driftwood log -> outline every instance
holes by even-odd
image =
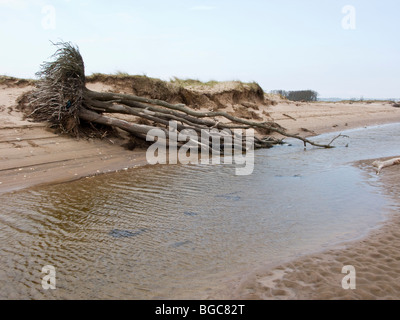
[[[313,146],[324,148],[334,148],[331,144],[320,144],[294,134],[287,133],[285,129],[273,122],[256,122],[240,118],[227,113],[218,111],[198,112],[182,104],[172,104],[162,100],[151,99],[127,94],[91,91],[86,86],[84,63],[78,48],[69,43],[63,42],[55,44],[58,48],[54,55],[54,61],[44,62],[37,74],[39,78],[36,88],[28,97],[28,102],[31,112],[30,117],[40,121],[47,121],[58,127],[65,132],[78,135],[81,127],[81,121],[115,127],[128,132],[137,138],[145,140],[150,130],[157,128],[165,131],[166,136],[168,139],[168,132],[166,128],[170,121],[176,121],[178,131],[189,129],[198,132],[213,129],[225,131],[216,135],[224,136],[229,132],[234,137],[233,129],[265,129],[269,132],[275,132],[285,137],[289,137],[303,141],[305,145],[309,144]],[[268,148],[282,143],[282,139],[273,138],[267,136],[254,138],[254,148]],[[146,120],[153,125],[147,125],[120,120],[109,115],[114,113],[132,115]],[[197,141],[199,148],[204,147],[204,141]],[[242,144],[246,142],[243,136]],[[210,134],[210,147],[212,135]]]
[[[400,158],[395,158],[393,159],[392,159],[384,161],[378,161],[380,160],[374,161],[372,165],[376,168],[376,172],[378,176],[383,168],[391,166],[400,164]]]

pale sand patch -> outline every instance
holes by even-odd
[[[275,121],[292,133],[298,133],[303,136],[310,136],[334,131],[338,131],[368,126],[390,123],[399,122],[400,118],[400,109],[392,107],[393,103],[386,102],[368,103],[330,103],[326,102],[306,103],[296,103],[281,102],[274,106],[269,106],[266,110]],[[308,129],[314,133],[304,132],[302,128]],[[297,120],[286,117],[288,116]]]
[[[30,122],[23,120],[20,112],[18,112],[15,108],[17,98],[24,93],[29,91],[33,88],[29,86],[25,87],[15,87],[9,88],[4,85],[0,85],[0,129],[7,128],[21,127],[30,126],[36,126],[43,127],[43,124],[34,124]]]
[[[223,298],[246,299],[324,299],[400,299],[400,217],[398,209],[393,209],[393,213],[387,222],[372,231],[364,239],[347,243],[339,247],[331,249],[321,253],[312,254],[278,266],[271,266],[255,271],[249,275],[234,289],[233,294],[228,294]],[[396,199],[400,189],[400,170],[398,166],[383,169],[381,177],[386,193]],[[341,269],[348,264],[356,268],[356,290],[344,290],[341,283],[344,276]],[[373,173],[372,163],[374,160],[360,162]]]

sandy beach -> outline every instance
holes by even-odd
[[[391,216],[387,221],[371,232],[363,239],[347,243],[318,254],[314,254],[277,266],[257,270],[238,286],[233,296],[237,299],[289,299],[312,300],[316,299],[375,300],[396,300],[400,298],[400,218],[398,210],[393,209]],[[400,172],[399,167],[393,166],[384,169],[380,176],[385,186],[385,192],[395,198],[399,192]],[[355,266],[356,274],[356,290],[343,290],[342,281],[346,274],[342,274],[342,268],[349,265]],[[366,160],[357,164],[365,170],[373,171],[372,166],[373,160]]]
[[[400,299],[400,216],[395,212],[389,221],[370,233],[368,237],[321,253],[311,255],[277,266],[264,266],[247,277],[223,298],[245,299]],[[0,85],[0,116],[2,120],[0,126],[0,193],[11,192],[38,185],[64,182],[104,173],[113,172],[146,165],[145,152],[139,149],[132,151],[122,148],[122,141],[107,138],[102,140],[90,139],[77,140],[67,136],[56,134],[44,124],[31,122],[23,119],[22,113],[16,110],[16,100],[23,93],[33,89],[28,85],[18,86]],[[308,137],[328,132],[388,123],[400,122],[400,109],[393,107],[391,103],[297,103],[281,100],[275,105],[265,106],[255,112],[266,121],[272,119],[292,133]],[[381,176],[388,194],[395,194],[399,192],[400,173],[399,166],[383,169]],[[353,265],[357,271],[357,290],[343,290],[340,283],[344,276],[341,272],[343,265]],[[109,86],[99,83],[91,83],[90,87],[100,91],[110,90]],[[372,170],[372,160],[366,160],[358,164],[364,170]]]

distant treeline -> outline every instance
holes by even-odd
[[[275,91],[271,91],[271,93],[276,94],[278,94],[287,99],[293,101],[317,101],[318,99],[318,93],[315,91],[311,90],[291,91],[277,90],[273,90]]]

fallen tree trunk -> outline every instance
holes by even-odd
[[[104,125],[112,126],[117,127],[130,133],[136,136],[141,138],[145,138],[154,127],[150,126],[142,125],[137,124],[115,118],[108,117],[92,111],[85,109],[79,111],[78,115],[80,119],[90,122],[97,123]],[[163,130],[162,127],[158,129]]]
[[[199,112],[192,110],[181,104],[174,105],[164,101],[144,98],[130,95],[114,93],[108,93],[96,92],[88,90],[87,92],[89,99],[105,102],[116,102],[135,107],[147,108],[150,110],[157,110],[160,112],[165,112],[164,110],[156,109],[147,107],[141,103],[146,103],[152,105],[158,105],[170,110],[179,111],[184,114],[172,113],[178,121],[186,120],[185,115],[192,117],[189,119],[210,118],[222,117],[234,123],[238,123],[246,125],[246,128],[259,128],[266,129],[270,131],[278,133],[284,136],[300,140],[305,144],[309,144],[315,146],[325,148],[333,148],[332,144],[320,144],[294,134],[287,133],[283,128],[274,126],[264,122],[263,123],[250,121],[236,117],[228,113],[219,111],[215,112],[212,111],[208,112]],[[202,122],[213,128],[223,129],[227,128],[232,129],[238,128],[238,126],[232,125],[227,125],[215,120],[214,121]],[[108,108],[105,104],[104,109],[106,112]]]
[[[166,128],[172,120],[176,125],[177,133],[187,130],[193,130],[198,133],[211,131],[213,133],[206,135],[210,147],[213,139],[218,138],[222,139],[231,137],[231,146],[239,144],[244,147],[248,141],[241,135],[241,130],[252,129],[260,129],[303,141],[305,147],[308,143],[313,146],[325,148],[332,148],[332,143],[326,144],[320,144],[295,134],[287,133],[285,129],[273,122],[256,122],[240,118],[228,113],[219,111],[200,112],[192,109],[183,104],[172,104],[166,101],[118,93],[98,92],[87,89],[84,71],[84,63],[78,49],[68,43],[58,43],[54,45],[59,47],[54,56],[55,60],[51,62],[45,62],[42,66],[42,70],[37,74],[40,78],[36,89],[29,97],[29,104],[32,110],[31,117],[41,121],[48,121],[57,126],[65,132],[79,135],[81,121],[114,127],[128,132],[138,138],[145,140],[151,130],[157,128],[164,132],[167,139],[170,133]],[[254,137],[254,148],[269,148],[277,144],[282,144],[282,139],[267,137]],[[123,114],[130,115],[147,120],[153,125],[145,125],[126,121],[104,114]],[[204,148],[205,141],[197,139],[198,148]]]
[[[376,168],[376,173],[378,176],[383,168],[391,166],[400,164],[400,158],[396,158],[392,159],[384,161],[378,161],[380,160],[374,161],[372,165]]]

